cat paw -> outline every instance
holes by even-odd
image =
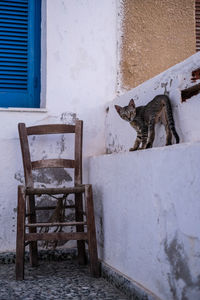
[[[149,142],[146,146],[146,149],[151,148],[152,148],[152,144],[150,143]]]
[[[138,149],[132,148],[129,149],[130,152],[135,151]]]

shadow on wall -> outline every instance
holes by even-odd
[[[94,206],[95,218],[95,220],[97,237],[99,257],[104,258],[104,218],[103,207],[102,192],[98,187],[94,186],[93,187]]]

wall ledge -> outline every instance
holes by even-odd
[[[200,146],[200,141],[194,141],[192,142],[185,142],[183,143],[175,144],[168,146],[155,147],[147,149],[140,150],[134,151],[122,151],[109,153],[105,154],[96,155],[89,157],[91,158],[115,156],[119,155],[120,156],[128,155],[133,156],[138,156],[147,155],[151,153],[158,152],[167,152],[176,151],[193,147],[198,146],[196,147]]]

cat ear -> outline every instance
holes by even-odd
[[[117,105],[115,105],[115,108],[118,113],[120,112],[121,107]]]
[[[129,103],[129,106],[131,106],[135,108],[135,103],[133,99],[131,99]]]

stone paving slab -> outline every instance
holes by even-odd
[[[68,261],[52,262],[40,261],[39,266],[35,268],[30,267],[29,263],[26,263],[25,268],[25,281],[15,281],[15,264],[0,264],[0,300],[51,300],[56,299],[60,300],[64,299],[87,300],[95,300],[100,299],[109,300],[113,299],[118,300],[125,300],[130,298],[123,294],[119,290],[102,278],[93,278],[90,274],[87,266],[80,266],[73,260],[66,260]]]

